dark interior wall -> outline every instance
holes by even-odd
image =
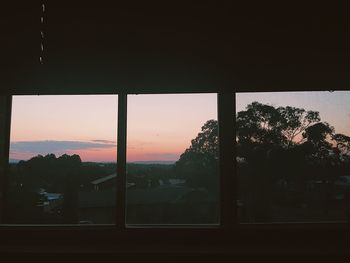
[[[6,65],[6,78],[14,93],[36,93],[113,92],[124,89],[133,90],[138,89],[164,91],[168,89],[197,89],[212,90],[216,88],[222,70],[218,64],[225,60],[229,63],[230,44],[225,42],[217,31],[220,21],[214,21],[218,16],[212,11],[210,6],[205,4],[182,7],[164,4],[162,9],[148,6],[146,2],[142,5],[128,4],[86,4],[82,5],[62,2],[47,4],[44,23],[45,33],[45,42],[44,65],[39,64],[40,46],[40,1],[37,1],[35,8],[16,8],[6,16],[13,31],[8,29],[8,44],[5,54],[11,66]],[[11,13],[19,13],[14,23]],[[223,60],[218,60],[219,55]]]
[[[261,10],[257,13],[243,14],[238,6],[232,1],[218,4],[213,1],[194,3],[189,1],[183,5],[178,2],[160,1],[152,4],[148,1],[137,3],[132,1],[108,3],[101,2],[83,3],[63,1],[47,2],[44,18],[44,65],[39,64],[40,48],[40,31],[41,1],[35,0],[29,3],[5,5],[2,9],[1,24],[3,33],[1,47],[3,53],[1,66],[2,92],[14,94],[109,93],[123,91],[140,93],[145,92],[196,92],[234,90],[318,90],[347,89],[349,82],[347,75],[349,68],[349,23],[346,14],[310,12],[303,14],[284,9],[279,12]]]

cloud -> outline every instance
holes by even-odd
[[[107,143],[97,143],[96,141],[100,141],[101,142],[105,140],[97,140],[94,142],[78,141],[64,141],[46,140],[44,141],[20,141],[12,142],[10,146],[10,151],[20,153],[18,152],[27,153],[39,154],[52,153],[58,153],[70,151],[75,150],[92,149],[96,149],[109,148],[116,147],[116,145],[110,141]]]
[[[115,141],[105,140],[91,140],[94,142],[108,144],[115,144],[116,142]]]

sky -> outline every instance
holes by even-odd
[[[236,111],[244,110],[249,103],[256,101],[274,106],[290,106],[303,108],[307,110],[319,111],[321,120],[327,122],[335,128],[335,132],[344,134],[350,136],[350,91],[336,91],[332,92],[326,91],[322,92],[319,91],[315,92],[272,92],[266,93],[236,93]]]
[[[169,95],[128,95],[127,154],[127,161],[146,161],[150,160],[165,161],[174,161],[178,160],[181,154],[190,146],[191,142],[197,135],[206,121],[212,119],[217,119],[217,94],[171,94]]]
[[[11,131],[10,159],[26,160],[39,154],[43,155],[53,153],[59,156],[65,153],[70,154],[79,154],[82,161],[115,162],[117,154],[116,138],[118,95],[75,95],[71,96],[13,96]],[[196,137],[202,126],[208,119],[217,119],[216,94],[175,94],[171,95],[128,95],[128,109],[127,162],[144,161],[176,161],[184,150],[189,147],[192,139]]]
[[[118,97],[115,95],[86,95],[82,96],[78,95],[68,96],[15,96],[13,97],[10,145],[10,159],[16,159],[25,160],[40,154],[44,155],[49,153],[53,153],[59,156],[65,153],[70,154],[79,154],[83,161],[116,161],[116,137]]]
[[[11,132],[10,159],[26,160],[39,154],[44,155],[53,152],[57,156],[64,154],[79,154],[82,161],[115,162],[117,158],[117,149],[116,140],[118,95],[71,95],[69,96],[13,96]],[[128,95],[127,149],[127,162],[146,161],[176,161],[197,135],[206,121],[212,119],[217,119],[217,94],[165,94],[161,95]],[[321,120],[329,122],[335,128],[336,132],[350,135],[350,92],[342,92],[285,92],[263,93],[237,93],[236,98],[236,111],[242,111],[250,102],[257,101],[275,106],[292,106],[320,112]]]

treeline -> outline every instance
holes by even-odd
[[[12,188],[17,187],[32,189],[33,190],[42,188],[49,192],[58,193],[63,193],[66,187],[68,182],[76,181],[83,186],[94,180],[115,172],[116,168],[116,164],[111,163],[101,165],[97,163],[83,163],[79,155],[70,155],[64,154],[61,156],[57,157],[53,154],[49,154],[44,156],[40,155],[34,157],[26,161],[21,161],[16,164],[11,164],[10,166],[9,183]]]
[[[257,102],[247,105],[246,110],[236,113],[236,138],[233,138],[232,147],[234,147],[234,139],[236,139],[236,145],[237,159],[239,168],[249,170],[249,174],[260,174],[259,178],[254,179],[270,183],[279,179],[283,179],[296,182],[302,182],[309,179],[333,181],[350,171],[350,137],[343,134],[336,133],[334,128],[326,122],[321,121],[319,112],[293,107],[275,107]],[[175,165],[175,169],[179,175],[185,177],[195,185],[212,185],[216,179],[212,174],[217,174],[219,154],[218,149],[218,124],[216,120],[210,120],[205,123],[197,137],[192,140],[191,145],[181,156]]]

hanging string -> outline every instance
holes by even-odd
[[[44,22],[46,7],[44,2],[42,2],[41,9],[40,25],[40,39],[41,37],[40,46],[40,53],[39,60],[40,64],[43,64],[44,62],[44,43],[45,37]]]

